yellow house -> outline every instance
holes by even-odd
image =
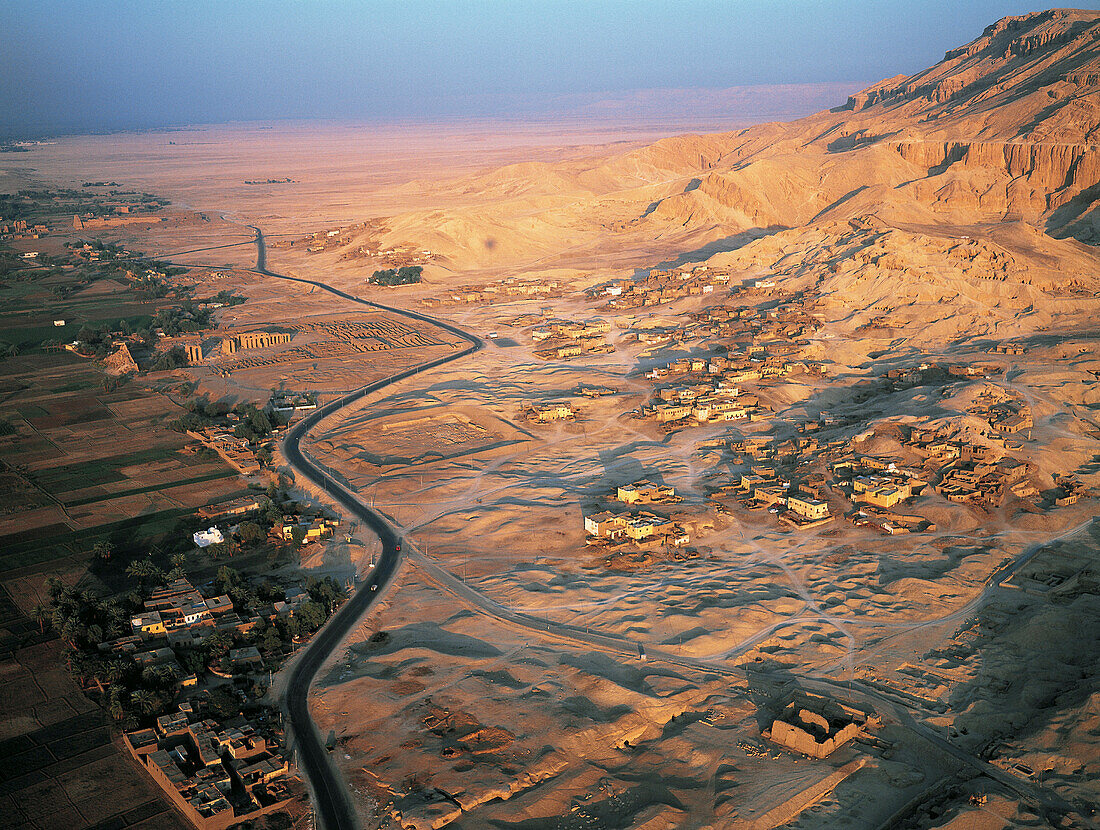
[[[149,635],[161,635],[166,634],[166,627],[159,612],[153,611],[133,616],[131,620],[132,629],[136,632]]]
[[[912,496],[911,486],[907,483],[892,481],[886,478],[877,476],[861,476],[853,479],[853,495],[857,501],[861,501],[879,507],[888,508]]]
[[[894,486],[885,486],[864,492],[861,497],[861,500],[872,505],[884,508],[888,508],[893,506],[903,500],[902,489]]]
[[[335,527],[339,526],[339,521],[319,517],[311,519],[307,517],[295,518],[285,518],[281,530],[284,539],[289,540],[293,538],[294,530],[299,527],[304,530],[304,540],[314,540],[330,534]]]
[[[592,536],[614,538],[623,536],[624,528],[628,517],[605,511],[584,517],[584,530]]]
[[[787,505],[790,510],[808,520],[815,520],[828,518],[830,514],[827,502],[807,497],[795,496],[787,496]]]

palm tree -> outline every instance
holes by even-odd
[[[113,546],[109,540],[99,540],[93,547],[93,555],[96,559],[104,562],[109,561],[113,552]]]
[[[125,717],[127,713],[125,708],[119,699],[112,699],[107,707],[107,712],[113,720],[120,721]]]
[[[162,688],[173,686],[178,678],[178,672],[173,664],[168,664],[155,667],[155,672],[158,686]]]
[[[75,648],[85,636],[85,629],[82,623],[74,618],[69,618],[64,620],[59,633],[63,639]]]
[[[204,643],[205,649],[211,658],[219,657],[230,648],[232,641],[224,632],[217,631],[207,637]]]
[[[129,665],[125,659],[120,658],[116,658],[107,662],[105,669],[105,674],[108,682],[114,684],[119,682],[126,677],[129,672]]]
[[[77,681],[80,686],[84,687],[89,676],[93,674],[91,665],[87,655],[83,652],[74,648],[70,648],[65,650],[65,664],[70,673]],[[101,693],[103,691],[102,684],[99,684]],[[97,685],[99,683],[98,678],[96,678]]]
[[[105,638],[103,627],[94,623],[87,627],[85,635],[89,643],[96,644],[103,642]]]
[[[32,610],[32,616],[40,626],[40,633],[44,633],[45,624],[50,618],[50,612],[46,607],[41,604],[36,604]]]
[[[147,689],[137,689],[131,696],[131,703],[146,715],[151,715],[159,708],[160,702],[156,695]]]
[[[153,581],[162,580],[165,574],[151,561],[146,559],[133,562],[126,568],[126,575],[132,578],[136,578],[144,587],[146,580]]]

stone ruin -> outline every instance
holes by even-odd
[[[814,758],[826,758],[842,745],[862,734],[869,721],[865,714],[826,698],[800,697],[787,703],[781,715],[772,722],[769,730],[765,730],[764,737],[784,748]]]
[[[107,374],[114,376],[136,373],[139,369],[128,348],[125,343],[119,343],[116,351],[111,354],[104,360],[104,364]]]

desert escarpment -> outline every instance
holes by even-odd
[[[1053,10],[1003,19],[926,71],[889,79],[852,96],[846,105],[787,124],[763,124],[727,133],[670,137],[641,148],[558,163],[519,164],[453,182],[439,191],[441,209],[385,217],[390,231],[384,242],[418,244],[441,255],[425,276],[480,269],[500,271],[532,262],[591,268],[606,256],[609,230],[619,251],[645,248],[647,253],[734,246],[741,235],[872,214],[894,224],[954,225],[972,222],[1025,221],[1053,236],[1100,240],[1100,223],[1095,206],[1100,170],[1100,56],[1100,14],[1091,11]]]

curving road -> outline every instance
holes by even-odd
[[[373,382],[312,412],[289,431],[282,444],[283,455],[296,473],[304,476],[375,532],[382,542],[383,553],[368,578],[302,651],[291,669],[287,685],[286,706],[298,753],[298,766],[313,790],[320,827],[329,830],[357,827],[356,814],[347,790],[331,762],[308,711],[307,693],[318,670],[363,616],[381,588],[390,581],[401,561],[399,530],[357,498],[301,450],[300,441],[323,419],[357,400],[401,380],[480,350],[485,344],[475,336],[429,316],[368,301],[317,281],[277,274],[267,269],[263,233],[252,225],[257,247],[256,272],[270,277],[308,284],[352,302],[438,326],[471,344],[464,349]],[[647,659],[713,674],[781,685],[791,679],[790,674],[779,677],[653,648],[647,654],[636,641],[544,619],[505,607],[473,588],[409,544],[404,546],[425,575],[476,611],[501,622],[539,634],[545,638],[633,659]],[[841,681],[821,676],[798,677],[801,686],[828,694],[843,693],[855,702],[892,713],[901,725],[979,773],[996,780],[1038,806],[1049,817],[1065,815],[1074,808],[1052,790],[1022,780],[960,748],[912,716],[911,706],[855,681]],[[954,618],[969,614],[1011,575],[1054,539],[1029,548],[996,573],[976,599],[947,617]],[[768,628],[742,643],[727,658],[743,652],[771,632]],[[1077,527],[1062,536],[1080,531]]]
[[[312,639],[295,660],[288,677],[285,700],[289,724],[294,736],[298,767],[312,789],[317,811],[318,825],[325,830],[348,830],[357,827],[356,813],[347,790],[324,748],[308,708],[308,691],[319,669],[360,620],[378,594],[378,590],[389,582],[400,564],[400,536],[398,530],[347,490],[301,450],[300,442],[322,419],[365,396],[418,373],[460,358],[484,348],[482,340],[455,327],[424,315],[368,301],[316,281],[277,274],[267,269],[263,233],[258,227],[251,226],[256,233],[257,257],[256,272],[270,277],[313,285],[350,301],[435,325],[469,342],[466,348],[368,384],[317,409],[289,430],[282,443],[283,455],[295,472],[309,480],[375,532],[381,540],[383,551],[375,567],[353,595]]]

